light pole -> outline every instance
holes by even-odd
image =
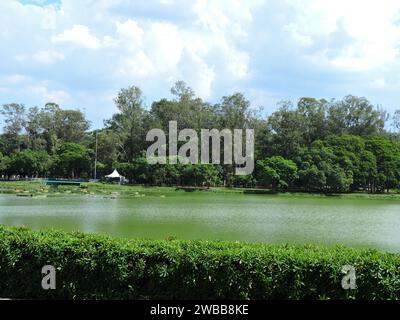
[[[95,156],[94,173],[94,180],[98,179],[97,178],[97,160],[98,144],[98,133],[96,130],[95,139]]]

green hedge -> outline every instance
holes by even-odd
[[[296,246],[276,246],[272,245],[200,241],[181,241],[125,240],[96,235],[45,230],[38,232],[23,228],[7,227],[0,226],[0,297],[31,298],[106,299],[313,299],[400,299],[400,255],[340,247]],[[49,263],[57,269],[57,289],[44,291],[41,286],[41,268]],[[356,267],[357,289],[347,291],[341,288],[342,266],[348,264]]]

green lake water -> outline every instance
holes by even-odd
[[[370,247],[393,252],[400,252],[400,201],[392,200],[352,199],[313,197],[202,193],[171,192],[162,197],[158,194],[149,194],[143,197],[110,199],[99,196],[69,195],[43,198],[19,197],[9,194],[0,194],[0,224],[11,225],[24,225],[35,229],[52,228],[93,232],[122,237],[162,239],[173,236],[183,239],[214,239],[274,243],[307,243],[331,245],[340,244],[356,247]]]

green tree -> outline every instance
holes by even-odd
[[[297,166],[293,161],[285,159],[280,156],[275,156],[257,161],[257,176],[258,182],[264,185],[271,185],[273,189],[279,188],[280,189],[286,189],[293,184],[294,181],[298,178],[297,171]]]
[[[26,118],[25,124],[24,126],[27,133],[28,141],[28,147],[33,150],[46,150],[46,141],[43,136],[43,131],[42,124],[40,120],[40,116],[41,110],[37,107],[30,108]]]
[[[0,152],[0,178],[8,172],[9,168],[9,164],[10,160],[9,157],[5,156]]]
[[[10,173],[23,176],[39,176],[44,174],[47,172],[49,164],[49,157],[47,153],[43,151],[33,151],[28,149],[17,153],[13,154],[10,159],[8,170]]]
[[[61,109],[57,111],[57,116],[56,131],[57,137],[62,143],[68,142],[81,143],[85,140],[86,136],[86,132],[90,126],[90,122],[86,119],[84,114],[79,110],[63,110]]]
[[[377,164],[377,170],[378,176],[373,182],[373,192],[381,192],[385,191],[385,190],[389,192],[391,188],[398,188],[400,184],[400,148],[398,143],[394,143],[386,137],[380,136],[372,136],[366,140],[366,147],[369,151],[375,155]]]
[[[25,121],[25,106],[22,104],[13,103],[9,104],[3,104],[0,113],[3,116],[5,125],[3,129],[4,130],[3,139],[4,147],[7,154],[10,154],[14,152],[19,152],[21,148],[21,134],[24,127]]]
[[[109,170],[113,169],[113,163],[117,163],[120,158],[121,160],[121,155],[119,151],[118,142],[119,144],[118,136],[113,130],[107,129],[100,129],[102,130],[97,130],[92,133],[91,140],[89,145],[92,150],[96,150],[96,134],[97,136],[97,151],[98,157],[97,156],[98,163],[105,165],[104,170]]]
[[[252,113],[250,109],[250,102],[246,99],[242,93],[236,93],[229,96],[223,96],[221,103],[217,107],[221,124],[221,128],[236,129],[242,129],[249,128],[249,124],[252,118]]]
[[[40,109],[36,107],[30,108],[28,113],[24,119],[24,127],[27,134],[27,147],[33,150],[47,150],[48,153],[53,154],[59,145],[66,142],[72,142],[82,144],[84,144],[87,137],[87,131],[90,127],[90,123],[82,112],[78,110],[61,109],[56,103],[47,103],[44,107]]]
[[[385,124],[385,114],[382,110],[378,110],[365,98],[350,95],[335,103],[329,108],[328,115],[328,125],[330,133],[339,134],[343,134],[347,133],[355,135],[366,136],[382,132]]]
[[[118,138],[118,146],[122,156],[122,160],[126,162],[131,162],[136,157],[145,149],[146,141],[146,136],[148,128],[148,124],[149,120],[147,112],[145,109],[141,90],[137,87],[133,86],[128,88],[120,90],[115,100],[114,100],[119,113],[114,114],[110,120],[106,121],[107,128],[115,132]]]
[[[396,131],[397,132],[399,133],[400,131],[400,110],[396,110],[394,113],[394,115],[392,117],[392,126]]]
[[[288,159],[293,159],[298,153],[300,149],[305,143],[302,130],[303,125],[299,114],[293,109],[293,105],[289,102],[281,102],[279,109],[268,118],[267,125],[268,131],[270,134],[268,147],[266,149],[268,155],[279,155]]]
[[[218,128],[216,109],[216,107],[204,102],[202,99],[196,96],[194,91],[182,81],[178,81],[171,89],[174,99],[172,100],[162,99],[159,101],[153,103],[150,112],[154,126],[162,129],[167,133],[169,121],[177,121],[178,126],[178,130],[189,128],[196,130],[196,132],[200,132],[200,129],[207,128]]]
[[[319,139],[323,139],[327,134],[327,125],[326,116],[328,108],[328,102],[324,99],[318,100],[314,98],[304,97],[298,100],[298,102],[296,111],[299,117],[300,127],[303,139],[305,145],[309,146],[315,141]]]
[[[323,142],[325,147],[330,147],[337,158],[338,163],[345,171],[349,172],[351,171],[353,175],[353,183],[351,187],[352,191],[359,189],[371,189],[372,182],[377,173],[377,167],[376,158],[372,152],[366,150],[365,141],[362,137],[351,135],[331,135]]]
[[[327,185],[327,179],[325,173],[321,170],[314,164],[309,165],[308,163],[303,169],[299,170],[299,176],[300,186],[301,186],[308,190],[313,191],[322,191]]]
[[[54,156],[51,171],[53,175],[63,177],[72,177],[70,178],[86,177],[90,176],[91,168],[91,155],[92,151],[78,144],[74,143],[63,143],[58,147]]]
[[[114,163],[113,163],[112,167],[118,171],[121,175],[128,179],[130,183],[137,183],[139,182],[135,179],[137,178],[134,171],[134,167],[133,163],[125,162],[116,162]]]
[[[250,128],[255,130],[255,137],[262,136],[264,123],[264,122],[255,120],[255,113],[250,106],[250,102],[246,99],[242,93],[235,93],[231,95],[222,97],[221,102],[215,106],[219,124],[217,128],[222,129],[230,129],[233,134],[235,129],[246,129]],[[235,177],[235,166],[231,165],[225,165],[223,171],[223,180],[228,185],[234,185],[237,180]],[[223,159],[223,148],[221,148],[221,153],[220,158]],[[243,139],[244,137],[244,131],[243,133]]]
[[[233,182],[234,186],[239,187],[248,188],[255,187],[257,183],[257,182],[254,176],[252,175],[234,175]]]
[[[217,185],[221,183],[221,174],[220,167],[215,165],[209,164],[200,164],[196,165],[188,164],[183,167],[182,176],[182,180],[185,185],[198,186],[204,186],[208,187]]]
[[[340,166],[339,159],[335,154],[333,148],[327,147],[324,146],[323,141],[317,140],[308,148],[302,148],[296,158],[296,162],[299,169],[299,175],[298,186],[302,187],[310,191],[333,192],[343,192],[348,191],[353,182],[353,172],[350,170],[346,170]]]

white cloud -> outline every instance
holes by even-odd
[[[60,60],[64,60],[65,57],[64,54],[54,51],[42,50],[34,54],[33,58],[38,62],[44,64],[52,64]]]
[[[117,71],[120,75],[128,77],[133,76],[141,78],[147,76],[154,75],[157,71],[153,63],[150,59],[143,51],[140,51],[132,57],[122,61],[122,65]]]
[[[144,32],[143,29],[138,26],[137,22],[131,19],[126,20],[128,21],[123,22],[117,21],[116,24],[116,28],[117,34],[119,34],[123,40],[128,41],[129,41],[129,46],[132,46],[137,47],[142,45],[142,40]]]
[[[61,33],[51,39],[55,43],[66,43],[66,44],[70,43],[82,46],[87,48],[94,49],[98,49],[100,46],[100,41],[94,36],[90,33],[88,26],[83,25],[73,25],[72,29],[65,30]]]
[[[47,102],[56,102],[62,104],[71,101],[71,97],[69,93],[63,90],[55,89],[50,88],[49,81],[32,77],[24,74],[7,74],[5,75],[0,75],[0,86],[3,92],[7,92],[11,96],[24,98],[29,97],[33,97],[42,104],[45,104]],[[25,102],[18,98],[15,102]],[[3,104],[7,101],[2,101]]]
[[[400,74],[399,50],[400,46],[400,2],[396,0],[325,0],[193,0],[149,0],[145,2],[137,0],[63,0],[57,5],[46,3],[24,5],[16,0],[0,1],[0,68],[4,76],[0,76],[1,98],[7,100],[11,97],[22,96],[27,104],[35,104],[47,99],[59,99],[79,107],[85,104],[89,114],[97,114],[98,104],[105,105],[107,100],[98,98],[129,85],[139,85],[150,100],[162,98],[175,80],[185,80],[202,97],[215,101],[233,90],[243,91],[256,104],[270,105],[276,99],[306,95],[330,98],[352,93],[378,99],[382,97],[393,106],[400,97],[396,83],[400,82],[393,74]]]
[[[210,97],[212,93],[212,85],[216,77],[216,68],[229,75],[230,80],[244,78],[248,73],[249,58],[246,53],[238,50],[221,34],[211,35],[208,30],[200,29],[188,30],[170,22],[136,21],[129,19],[123,22],[117,20],[115,34],[104,39],[107,47],[118,51],[116,74],[132,81],[152,78],[156,81],[161,78],[170,79],[170,84],[179,79],[184,79],[195,89],[198,94],[204,98]],[[223,60],[220,66],[213,60],[213,55]]]
[[[400,38],[399,18],[400,2],[396,0],[388,0],[384,2],[372,0],[351,0],[322,1],[314,0],[303,1],[295,0],[287,0],[294,12],[294,20],[285,26],[295,41],[302,45],[308,45],[315,44],[315,49],[308,55],[311,61],[341,69],[350,69],[356,71],[366,71],[392,62],[398,59]],[[324,44],[324,40],[336,34],[335,41],[328,46],[318,47]],[[340,44],[340,37],[351,37],[350,43]]]
[[[393,73],[393,74],[386,76],[379,76],[368,83],[370,88],[374,90],[377,90],[385,92],[396,91],[400,89],[400,77],[399,73]]]
[[[158,23],[158,22],[150,25],[148,34],[146,40],[146,44],[149,49],[148,52],[152,57],[153,61],[157,64],[158,68],[162,71],[175,66],[178,64],[181,58],[182,51],[185,45],[182,36],[181,32],[176,25],[169,23]]]
[[[35,8],[40,24],[35,32],[41,40],[31,48],[36,50],[32,53],[21,51],[15,54],[14,59],[26,67],[32,61],[44,64],[58,66],[58,62],[68,58],[69,67],[64,71],[79,77],[81,65],[85,65],[85,78],[88,69],[96,70],[100,75],[93,75],[93,82],[103,76],[121,87],[124,83],[135,84],[158,83],[165,86],[172,85],[172,81],[183,79],[205,98],[215,95],[213,89],[215,82],[225,80],[228,85],[247,78],[249,74],[250,55],[236,44],[236,40],[248,38],[248,29],[252,21],[252,11],[264,1],[209,1],[197,0],[190,4],[180,1],[156,1],[151,5],[142,5],[135,1],[114,1],[104,0],[96,2],[69,0],[64,0],[60,7],[48,6]],[[173,19],[160,19],[140,14],[131,17],[127,12],[132,4],[135,10],[149,8],[151,12],[155,12],[154,7],[160,6],[159,14],[163,14],[163,9],[170,10],[179,16],[187,16],[187,20],[177,21]],[[120,8],[128,18],[111,13],[110,8]],[[96,50],[92,53],[73,50],[78,46]],[[26,7],[19,5],[17,11],[25,11]],[[95,14],[91,19],[87,19],[90,12]],[[57,77],[57,81],[63,80]]]
[[[10,75],[0,75],[0,85],[17,85],[25,83],[31,80],[31,77],[25,75],[19,74],[12,74]]]
[[[215,34],[224,33],[228,31],[233,33],[237,36],[247,36],[246,28],[252,20],[252,9],[264,1],[254,1],[226,0],[219,1],[209,0],[196,0],[192,8],[193,12],[197,15],[199,24],[210,32]]]
[[[25,90],[26,90],[30,93],[38,98],[43,104],[49,102],[55,102],[59,104],[63,104],[67,103],[70,99],[70,95],[66,92],[62,90],[49,90],[47,82],[42,82],[38,84],[33,84],[26,86]]]
[[[252,102],[257,111],[260,106],[265,107],[265,111],[269,113],[271,113],[272,109],[276,104],[279,101],[283,99],[283,97],[278,95],[278,94],[267,91],[269,90],[263,89],[250,89],[248,93],[249,97],[250,98]]]
[[[299,30],[301,25],[293,23],[289,23],[289,24],[283,26],[283,30],[288,32],[290,35],[299,45],[304,46],[309,46],[313,44],[313,41],[311,35],[304,34]]]

